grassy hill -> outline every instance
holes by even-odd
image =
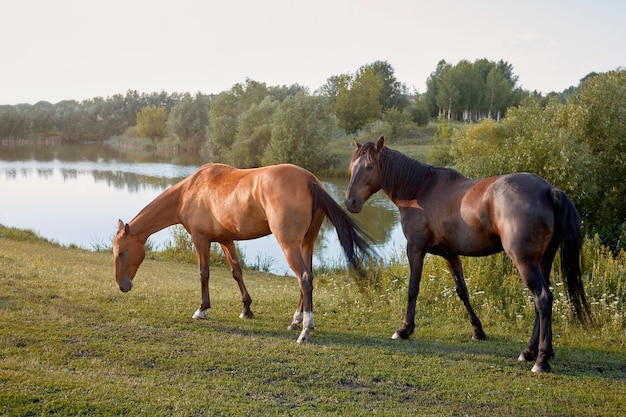
[[[200,300],[198,272],[194,264],[147,259],[140,269],[132,292],[123,295],[114,287],[112,255],[56,246],[28,233],[0,227],[0,353],[0,416],[72,415],[106,416],[127,415],[173,416],[226,415],[416,415],[617,416],[626,414],[626,353],[623,328],[606,327],[586,332],[574,323],[555,321],[555,357],[551,374],[537,375],[529,372],[532,365],[515,361],[529,336],[532,319],[525,311],[511,319],[503,309],[494,307],[500,294],[475,294],[474,301],[489,338],[485,341],[471,341],[471,329],[445,270],[437,273],[438,263],[426,273],[418,307],[416,334],[408,341],[390,340],[391,333],[401,324],[405,306],[406,281],[401,271],[385,292],[365,291],[343,272],[316,275],[314,297],[316,328],[311,345],[296,344],[297,333],[286,330],[298,300],[296,279],[245,270],[247,285],[253,298],[254,320],[240,320],[240,295],[227,270],[213,267],[210,282],[212,307],[205,322],[190,319]]]

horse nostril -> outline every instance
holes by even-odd
[[[125,293],[130,291],[132,288],[132,281],[127,281],[129,282],[117,284],[119,285],[118,286],[119,290]]]
[[[357,210],[357,203],[356,199],[352,198],[347,198],[345,201],[346,208],[351,212],[356,212]]]

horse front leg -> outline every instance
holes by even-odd
[[[201,289],[201,303],[198,309],[191,318],[196,319],[206,319],[206,310],[210,309],[209,280],[210,275],[209,264],[210,242],[207,243],[204,239],[201,240],[193,239],[196,250],[199,264]]]
[[[450,268],[451,273],[455,283],[457,293],[466,308],[473,330],[473,334],[472,338],[476,340],[483,340],[487,338],[483,330],[481,322],[475,313],[470,303],[469,296],[463,273],[461,260],[457,255],[449,259],[446,259]]]
[[[410,242],[407,246],[407,252],[410,268],[410,278],[408,292],[408,296],[406,316],[402,326],[392,335],[392,339],[408,339],[410,335],[414,332],[415,326],[415,313],[417,297],[418,297],[425,252],[422,246],[411,245]]]
[[[201,266],[200,269],[201,296],[201,303],[198,309],[191,318],[195,319],[206,319],[206,310],[210,309],[209,284],[209,266]]]
[[[234,242],[219,243],[229,265],[233,279],[237,282],[242,298],[243,310],[239,318],[251,318],[254,316],[250,308],[252,300],[248,292],[243,279],[243,274],[238,257]]]

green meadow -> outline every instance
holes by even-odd
[[[482,341],[471,340],[471,327],[443,262],[435,258],[427,258],[417,310],[415,333],[408,342],[389,338],[404,317],[408,267],[400,254],[383,265],[371,265],[364,281],[344,270],[322,266],[316,269],[314,297],[315,325],[312,344],[296,344],[298,333],[286,330],[297,304],[298,290],[295,278],[245,269],[246,284],[253,298],[254,319],[242,320],[240,294],[227,268],[213,266],[210,283],[212,307],[205,322],[190,319],[201,298],[197,265],[151,253],[136,275],[134,290],[124,295],[115,288],[111,252],[93,252],[49,243],[30,232],[0,227],[0,416],[259,416],[263,415],[516,416],[626,416],[625,254],[614,257],[595,241],[585,241],[587,291],[598,323],[596,328],[584,329],[573,319],[558,279],[554,279],[554,345],[556,353],[551,374],[531,374],[532,364],[516,361],[531,332],[533,306],[514,269],[503,255],[465,261],[471,298],[489,339]]]

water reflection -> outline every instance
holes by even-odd
[[[74,244],[89,249],[97,246],[110,245],[115,232],[117,218],[128,221],[165,189],[191,174],[203,163],[197,155],[161,155],[145,153],[135,157],[105,146],[84,144],[62,147],[0,147],[0,223],[7,226],[31,229],[45,237],[62,244]],[[365,206],[362,213],[355,216],[370,232],[377,244],[378,252],[385,257],[398,252],[404,245],[397,211],[384,195],[375,195]],[[290,273],[281,251],[273,236],[239,243],[246,261],[254,264],[256,260],[271,260],[273,273]],[[316,246],[315,263],[344,264],[334,228],[329,222],[324,222]],[[324,181],[329,193],[342,205],[347,180]],[[161,248],[171,237],[167,229],[152,236],[151,242]]]

